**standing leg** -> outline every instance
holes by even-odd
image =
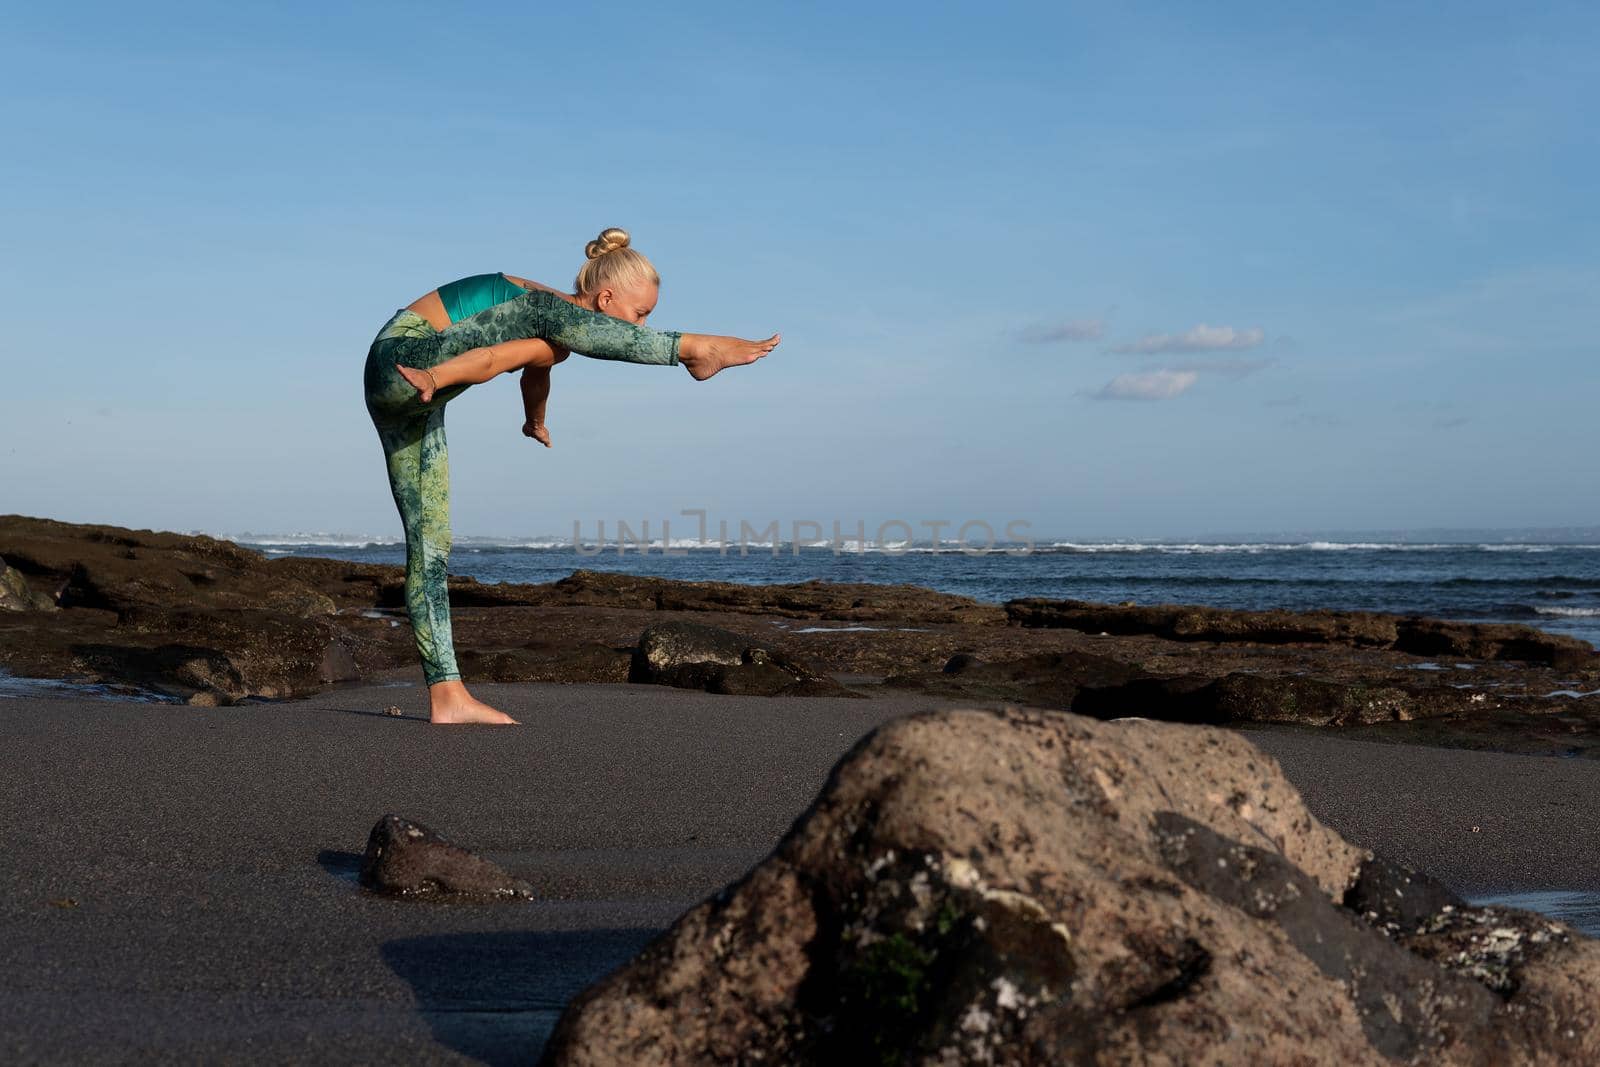
[[[452,544],[448,513],[449,475],[442,407],[392,430],[379,430],[387,460],[391,489],[404,526],[406,545],[405,598],[428,685],[460,678],[453,649],[447,586],[448,559]]]
[[[405,598],[430,695],[431,717],[434,722],[513,722],[510,718],[470,697],[462,683],[454,654],[448,594],[448,559],[451,547],[448,459],[442,405],[427,412],[425,417],[380,425],[379,434],[385,452],[392,492],[403,522],[406,539]]]

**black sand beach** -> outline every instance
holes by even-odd
[[[7,1062],[185,1061],[526,1062],[573,993],[630,956],[689,905],[739,875],[770,848],[815,795],[832,763],[859,737],[889,717],[949,703],[923,697],[872,700],[744,698],[639,686],[484,685],[483,694],[527,723],[519,730],[427,727],[414,687],[344,689],[293,703],[202,709],[59,695],[0,698],[0,812],[4,812],[0,960],[8,1009],[0,1019],[0,1057]],[[1356,842],[1422,867],[1468,895],[1522,889],[1600,890],[1600,824],[1585,801],[1600,785],[1596,762],[1369,743],[1275,730],[1249,735],[1279,759],[1321,818]],[[384,811],[402,812],[493,858],[536,886],[533,904],[458,905],[378,899],[357,888],[354,875],[369,827]]]
[[[483,686],[484,694],[528,724],[525,729],[430,728],[414,687],[347,690],[292,704],[203,709],[59,696],[0,699],[0,809],[5,815],[0,965],[8,1008],[0,1018],[0,1059],[8,1063],[155,1060],[526,1061],[572,994],[637,951],[653,932],[760,858],[813,798],[837,756],[880,721],[933,702],[730,699],[651,686]],[[530,879],[541,897],[533,904],[454,905],[377,899],[355,886],[356,867],[371,824],[387,810],[415,817]],[[383,716],[394,703],[413,718]]]

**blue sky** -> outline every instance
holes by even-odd
[[[524,439],[514,378],[475,387],[449,407],[455,529],[462,535],[562,534],[579,521],[673,517],[686,507],[748,521],[1025,520],[1046,536],[1192,536],[1214,531],[1596,524],[1600,241],[1593,202],[1600,15],[1592,5],[1253,4],[424,6],[404,4],[84,5],[11,11],[0,117],[7,381],[0,431],[0,510],[171,529],[395,533],[399,528],[358,384],[366,346],[393,309],[451,278],[495,269],[569,285],[585,242],[606,225],[626,226],[666,278],[654,326],[786,337],[772,358],[697,386],[683,372],[574,358],[555,371],[549,452]]]

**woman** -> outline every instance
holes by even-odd
[[[755,362],[779,344],[778,334],[759,342],[724,336],[655,331],[642,326],[658,300],[659,276],[646,257],[629,247],[628,233],[612,227],[586,246],[587,262],[579,272],[572,295],[505,274],[475,276],[445,285],[398,311],[382,329],[369,350],[364,377],[366,403],[385,452],[392,492],[405,527],[407,551],[405,596],[429,691],[432,723],[515,723],[514,719],[473,698],[462,683],[453,650],[447,587],[447,564],[450,548],[448,468],[443,416],[445,404],[465,389],[511,369],[526,368],[522,384],[527,419],[523,432],[550,447],[544,420],[550,369],[573,351],[597,358],[658,365],[681,365],[699,381],[727,367]]]

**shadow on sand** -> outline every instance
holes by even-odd
[[[359,885],[360,873],[364,857],[362,853],[334,850],[320,850],[317,856],[317,863],[327,873],[342,881]]]
[[[660,930],[608,929],[554,932],[493,932],[424,936],[391,941],[382,946],[382,957],[392,970],[412,986],[419,1011],[441,1045],[491,1065],[534,1063],[567,1002],[585,987],[635,956]]]

